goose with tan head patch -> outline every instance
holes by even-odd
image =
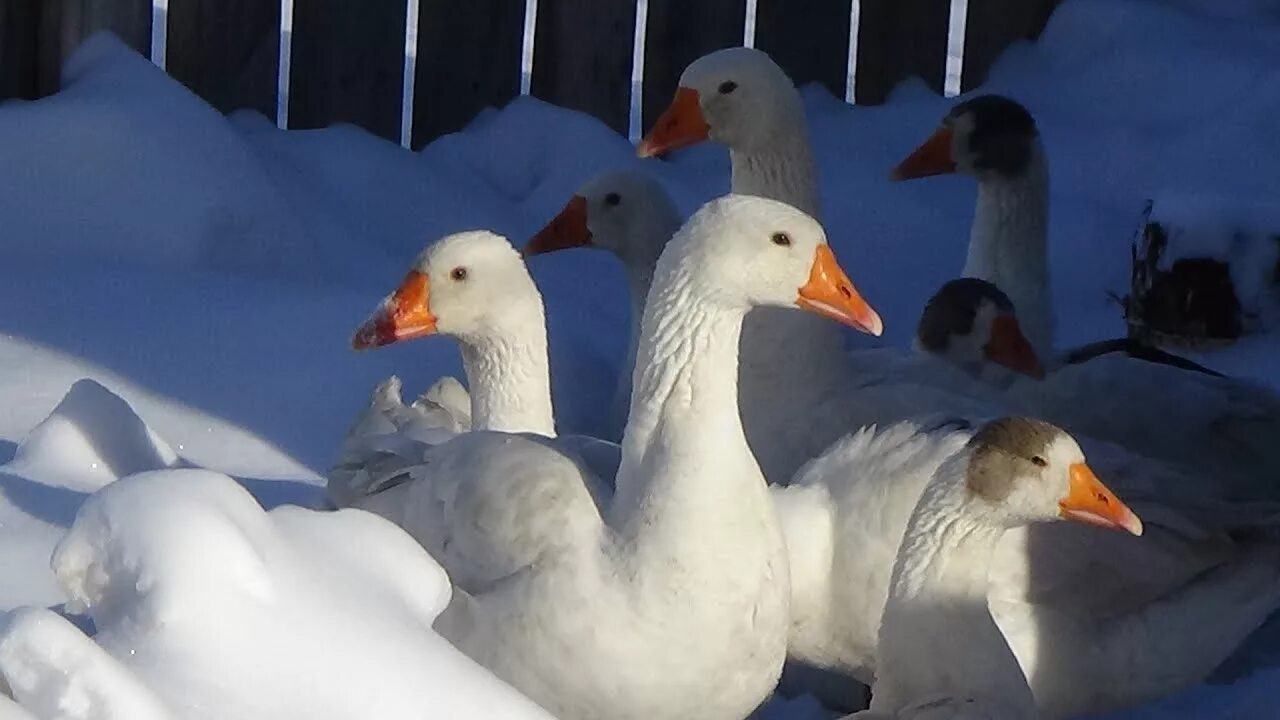
[[[1022,669],[988,609],[988,579],[997,544],[1007,530],[1024,525],[1068,519],[1142,535],[1143,528],[1139,518],[1094,475],[1077,443],[1062,430],[1041,421],[1024,418],[1004,418],[987,423],[957,452],[940,465],[929,479],[910,517],[893,569],[888,598],[878,633],[879,657],[871,709],[852,718],[895,718],[1034,720],[1041,717]]]
[[[1084,526],[1117,521],[1111,497],[1082,493],[1058,507],[1078,523],[1033,523],[1008,529],[996,540],[984,590],[991,613],[1029,682],[1041,717],[1058,718],[1101,712],[1159,697],[1200,681],[1280,604],[1280,548],[1229,539],[1235,531],[1276,525],[1276,504],[1224,498],[1213,484],[1101,441],[1081,439],[1099,473],[1149,520],[1141,538]],[[1062,466],[1080,489],[1090,488],[1089,474],[1071,467],[1079,448],[1043,422],[1022,420],[974,428],[975,419],[937,415],[880,428],[870,427],[841,440],[805,467],[789,487],[773,489],[787,544],[792,585],[791,656],[810,664],[846,673],[867,684],[879,677],[883,657],[877,633],[884,616],[899,547],[929,482],[961,451],[970,462],[960,474],[966,493],[1016,510],[1025,504],[1009,478]]]

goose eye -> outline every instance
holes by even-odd
[[[772,235],[771,240],[775,245],[786,247],[791,247],[792,241],[788,234],[784,232],[779,232]]]
[[[619,194],[615,192],[611,192],[606,195],[604,199],[604,205],[611,207],[617,206],[621,203],[621,198]]]
[[[1031,460],[1035,465],[1042,468],[1047,466],[1047,462],[1045,458],[1041,456],[1034,456]]]
[[[468,273],[467,268],[460,266],[454,268],[450,273],[451,279],[455,281],[462,281],[466,280]]]
[[[732,81],[725,81],[719,86],[718,90],[720,94],[729,94],[735,91],[738,87],[736,82]]]

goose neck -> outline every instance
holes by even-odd
[[[750,147],[730,149],[731,169],[731,188],[734,193],[753,195],[785,202],[817,218],[820,212],[817,183],[817,170],[802,111],[798,116],[778,123],[778,129],[768,137],[767,141],[755,143]]]
[[[614,508],[616,525],[625,539],[640,547],[667,547],[669,539],[744,532],[753,524],[757,533],[776,532],[776,519],[772,516],[762,475],[747,445],[738,411],[737,390],[738,344],[746,308],[719,301],[714,290],[702,287],[679,270],[656,280],[645,306],[633,380],[632,401],[624,438]],[[658,542],[646,543],[646,536]]]
[[[470,389],[473,429],[509,432],[530,432],[548,436],[555,436],[554,417],[551,401],[545,325],[539,322],[526,326],[527,332],[505,334],[492,337],[465,339],[461,344],[461,356]]]
[[[1052,313],[1047,251],[1049,189],[1047,161],[1037,144],[1025,171],[1012,177],[991,176],[980,179],[967,259],[963,274],[992,282],[1006,292],[1013,301],[1033,345],[1045,358],[1051,349]]]
[[[986,501],[972,495],[965,486],[963,468],[968,451],[962,451],[944,463],[927,484],[912,515],[900,547],[879,632],[878,682],[879,704],[873,698],[873,708],[898,706],[905,701],[938,694],[995,700],[1016,704],[1029,717],[1034,716],[1034,702],[1019,663],[989,611],[987,590],[989,565],[1005,528]]]
[[[965,489],[963,478],[945,465],[926,487],[910,519],[896,563],[891,594],[904,599],[922,597],[980,601],[985,607],[989,562],[1005,529],[992,523],[977,506],[981,502]]]

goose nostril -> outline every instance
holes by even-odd
[[[852,297],[852,291],[845,285],[840,285],[839,290],[841,294],[844,298],[849,299]]]

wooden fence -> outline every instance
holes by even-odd
[[[520,92],[526,13],[533,13],[533,61],[528,90],[543,100],[591,113],[624,134],[632,118],[633,56],[642,56],[641,121],[646,128],[670,100],[682,68],[702,53],[752,40],[782,65],[799,85],[814,80],[860,104],[878,104],[901,79],[914,74],[942,92],[950,54],[958,57],[957,28],[963,24],[962,91],[979,84],[997,55],[1014,40],[1036,37],[1059,0],[644,0],[642,45],[636,54],[637,0],[0,0],[0,97],[34,98],[56,91],[61,63],[90,33],[106,27],[145,55],[162,39],[165,70],[223,112],[248,106],[276,118],[280,86],[287,86],[287,127],[310,128],[348,121],[394,141],[411,117],[413,148],[461,127],[483,107],[503,105]],[[406,55],[412,56],[412,83],[405,82]],[[287,83],[280,83],[280,61],[288,59]],[[409,86],[413,105],[410,114],[401,113]],[[164,22],[163,32],[152,34],[154,17]]]

